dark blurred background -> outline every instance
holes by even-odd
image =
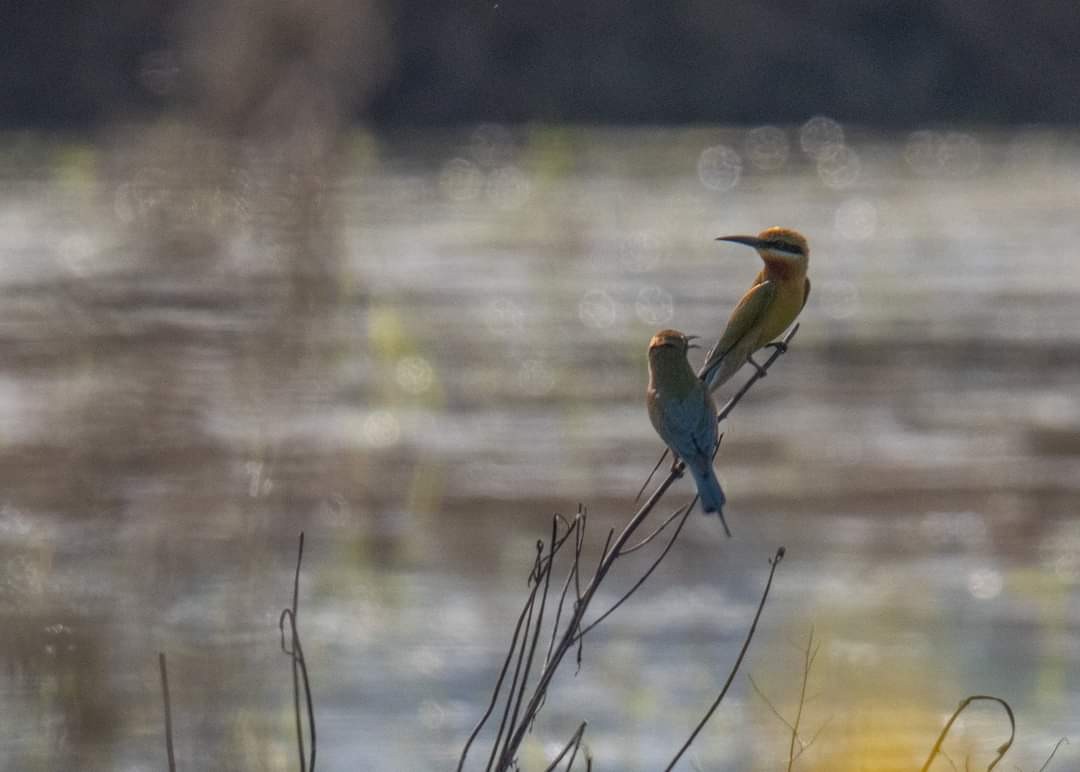
[[[0,25],[0,122],[9,126],[85,127],[119,116],[154,116],[168,103],[210,108],[218,118],[241,123],[254,120],[272,83],[294,68],[307,68],[324,87],[342,96],[343,119],[366,117],[379,126],[460,124],[474,121],[624,123],[799,121],[815,113],[878,127],[906,127],[933,122],[1003,123],[1070,122],[1080,119],[1080,79],[1077,74],[1080,15],[1069,3],[1039,0],[1019,6],[1002,0],[978,3],[945,0],[888,3],[871,0],[735,0],[731,2],[622,0],[523,2],[496,0],[371,2],[277,0],[218,3],[189,0],[71,3],[52,0],[39,3],[4,3]],[[272,50],[274,62],[251,73],[242,66]],[[226,106],[215,100],[239,90],[244,95]]]

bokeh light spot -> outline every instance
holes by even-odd
[[[824,185],[833,189],[841,189],[849,187],[857,181],[861,172],[861,160],[854,150],[846,146],[840,146],[835,152],[818,159],[817,168],[818,175]]]
[[[640,320],[646,324],[654,327],[667,324],[674,317],[674,301],[671,293],[658,286],[646,286],[639,291],[635,305],[635,310]]]
[[[660,238],[650,230],[625,234],[617,243],[617,259],[620,266],[625,270],[632,273],[641,273],[654,269],[659,261],[662,243]]]
[[[736,187],[740,179],[742,168],[742,160],[738,153],[732,148],[721,145],[705,148],[700,154],[697,166],[697,170],[699,178],[704,187],[714,191],[727,191]]]
[[[804,153],[815,160],[820,161],[831,157],[839,153],[845,146],[844,130],[841,124],[835,120],[824,116],[816,116],[809,119],[800,129],[799,136],[800,146]]]
[[[614,324],[616,317],[616,309],[614,300],[605,292],[601,290],[588,290],[583,296],[579,304],[579,317],[585,325],[597,329],[606,329]]]
[[[363,436],[367,443],[376,447],[390,447],[399,441],[401,432],[398,420],[393,414],[385,410],[377,410],[368,415],[364,420],[362,426]]]
[[[431,387],[434,377],[433,368],[427,360],[418,356],[406,356],[399,360],[395,369],[395,375],[398,385],[407,393],[417,395],[424,393]]]
[[[970,573],[968,580],[968,589],[972,596],[981,600],[988,600],[997,597],[1001,592],[1004,586],[1004,579],[999,571],[989,568],[981,568]]]
[[[752,165],[759,169],[767,171],[780,169],[786,164],[790,151],[790,145],[786,132],[776,126],[766,125],[752,129],[748,132],[745,144],[745,154]]]

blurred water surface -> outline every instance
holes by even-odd
[[[155,653],[167,651],[181,769],[293,769],[289,660],[278,650],[277,615],[290,598],[297,531],[309,535],[299,614],[316,697],[320,769],[450,769],[487,698],[521,600],[536,538],[546,538],[551,514],[589,506],[593,541],[630,514],[633,495],[659,450],[642,408],[647,339],[665,325],[713,338],[760,265],[751,251],[711,239],[784,223],[809,235],[813,291],[793,347],[729,420],[719,461],[736,538],[725,541],[715,521],[693,517],[672,554],[637,597],[587,639],[582,672],[559,678],[522,758],[525,769],[541,769],[583,719],[598,769],[662,768],[715,694],[736,654],[777,545],[789,550],[745,669],[787,721],[793,719],[809,626],[821,643],[804,718],[807,739],[826,726],[798,763],[801,770],[917,769],[957,701],[978,691],[1008,698],[1021,722],[1012,762],[1036,770],[1080,711],[1080,266],[1080,136],[1041,128],[994,134],[937,130],[888,137],[864,135],[822,117],[795,128],[652,130],[477,127],[457,132],[390,137],[358,132],[333,152],[209,137],[181,124],[120,129],[92,140],[7,134],[0,145],[0,364],[0,659],[0,763],[3,769],[148,769],[165,765]],[[789,732],[743,677],[690,754],[702,770],[781,769],[787,762]],[[949,752],[987,764],[1007,729],[990,708],[963,719]],[[613,600],[648,557],[618,569],[597,607]]]

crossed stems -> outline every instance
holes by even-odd
[[[607,535],[599,563],[585,587],[581,587],[581,555],[587,519],[586,509],[580,508],[572,523],[557,513],[553,518],[551,539],[546,555],[542,541],[538,541],[536,557],[529,578],[531,590],[519,617],[488,707],[469,737],[460,757],[457,771],[461,772],[472,744],[495,709],[511,662],[515,664],[503,713],[485,770],[503,772],[514,766],[517,752],[543,704],[552,678],[568,652],[576,647],[578,667],[581,663],[583,637],[612,613],[640,588],[671,549],[697,499],[677,509],[651,533],[629,548],[627,543],[677,479],[682,476],[685,467],[679,460],[615,538],[615,528]],[[607,610],[589,624],[584,625],[584,617],[598,588],[618,558],[647,545],[676,518],[679,524],[665,547],[635,584]],[[547,654],[527,703],[525,695],[544,617],[555,558],[572,534],[574,538],[574,560],[561,590]],[[763,364],[754,363],[755,372],[718,412],[718,422],[724,420],[749,390],[787,350],[799,327],[797,323],[777,345]],[[570,618],[560,636],[560,622],[566,597],[572,583],[575,589],[575,600]],[[719,704],[719,699],[695,731],[693,737]],[[780,550],[772,562],[774,571],[783,555]],[[566,528],[561,537],[558,532],[560,523]]]

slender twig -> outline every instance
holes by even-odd
[[[518,639],[527,614],[530,610],[539,585],[535,585],[529,595],[521,611],[513,632],[511,641],[487,708],[470,735],[462,751],[457,768],[457,772],[462,772],[469,751],[471,746],[494,710],[507,672],[517,646]]]
[[[783,338],[779,344],[769,344],[774,349],[765,361],[728,401],[718,412],[718,422],[725,420],[742,398],[758,380],[764,377],[767,372],[777,359],[785,353],[800,327],[800,323],[796,323]]]
[[[167,673],[165,652],[159,652],[159,667],[164,708],[165,733],[168,767],[169,772],[175,772],[176,768],[175,763],[171,711],[171,704]]]
[[[635,505],[641,498],[650,483],[670,452],[669,448],[665,447],[660,457],[639,489],[633,501]]]
[[[964,699],[951,716],[941,731],[926,761],[922,767],[920,772],[928,772],[935,757],[941,753],[941,747],[957,718],[970,704],[976,701],[987,701],[999,703],[1007,714],[1010,725],[1010,736],[1007,741],[997,748],[997,755],[987,768],[987,772],[994,769],[1010,748],[1015,738],[1015,718],[1012,708],[1005,700],[995,696],[987,695],[973,695]]]
[[[748,674],[747,677],[754,691],[769,709],[772,714],[790,731],[795,730],[792,725],[779,711],[764,693],[755,680],[752,675]]]
[[[567,770],[571,769],[575,757],[588,723],[583,721],[570,739],[544,772],[553,772],[562,760],[568,753],[572,754],[567,766]]]
[[[574,559],[564,581],[560,594],[552,626],[551,635],[545,659],[545,668],[550,659],[556,642],[565,601],[571,582],[577,582],[579,574],[581,545],[580,533],[575,533],[575,545]],[[585,517],[580,510],[569,529],[584,529]]]
[[[953,772],[960,772],[956,764],[949,754],[943,749],[940,751],[940,755],[946,760]],[[965,768],[967,769],[969,765],[968,764],[969,759],[965,759]]]
[[[718,708],[729,689],[748,650],[769,594],[776,570],[786,554],[785,547],[780,547],[770,561],[770,568],[769,575],[751,625],[735,662],[720,692],[688,738],[665,768],[665,772],[672,770],[690,746]]]
[[[544,588],[540,596],[540,604],[530,649],[526,659],[524,671],[519,692],[514,704],[514,709],[510,726],[516,725],[519,713],[524,696],[532,664],[534,660],[543,620],[550,584],[550,580],[556,547],[554,525],[553,527],[553,539],[547,567],[544,571]],[[512,752],[510,748],[504,748],[503,761],[509,763]],[[543,546],[542,542],[538,542],[538,551],[542,554]]]
[[[300,772],[314,772],[316,756],[316,725],[313,706],[313,699],[308,672],[299,634],[298,624],[299,580],[304,548],[304,533],[300,531],[297,560],[294,576],[292,603],[291,607],[284,609],[279,618],[279,627],[282,651],[292,658],[293,697],[295,724],[300,768]],[[304,694],[308,719],[308,730],[311,744],[309,757],[305,752],[300,695],[301,686]],[[285,646],[285,625],[287,621],[289,626],[291,649]]]
[[[535,602],[540,586],[540,582],[536,581],[531,594],[520,644],[516,659],[514,671],[503,713],[485,771],[490,772],[491,768],[502,769],[501,760],[505,754],[514,729],[516,724],[510,722],[510,714],[514,706],[527,646],[532,625]],[[534,574],[539,579],[539,567],[540,557],[538,549],[538,555],[534,564]],[[502,745],[503,751],[499,751],[505,734],[506,744]],[[494,766],[498,758],[500,762],[499,766]]]
[[[806,691],[810,671],[817,654],[817,649],[813,648],[814,629],[811,624],[804,655],[804,664],[802,681],[796,715],[792,728],[789,746],[789,758],[786,772],[792,771],[795,761],[805,748],[799,736],[799,729],[806,700]],[[800,745],[798,753],[796,753],[796,744]]]
[[[646,546],[662,532],[672,522],[683,513],[688,507],[682,506],[677,508],[648,535],[632,546],[622,550],[621,555],[624,556],[632,553]]]
[[[1067,737],[1063,737],[1058,740],[1046,761],[1044,763],[1037,772],[1045,772],[1058,750],[1062,744],[1069,744]]]
[[[683,510],[682,517],[671,538],[662,551],[632,586],[609,608],[598,617],[579,631],[578,638],[582,637],[609,616],[637,591],[651,575],[670,550],[681,532],[697,498],[696,498]]]

